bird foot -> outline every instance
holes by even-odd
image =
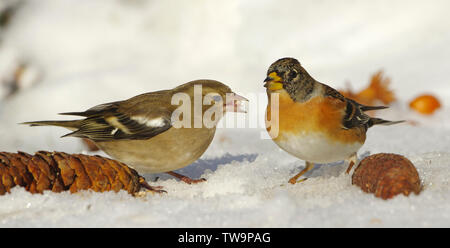
[[[302,182],[306,180],[307,180],[307,178],[303,178],[303,179],[297,181],[298,177],[299,178],[307,172],[314,168],[314,163],[306,161],[306,165],[304,169],[296,175],[289,180],[289,183],[294,184]]]
[[[346,171],[346,174],[349,174],[351,170],[354,165],[354,163],[355,162],[351,161]]]
[[[358,164],[358,160],[356,152],[355,154],[354,154],[349,158],[347,160],[349,164],[349,165],[346,171],[346,174],[349,174],[355,164]]]
[[[153,193],[157,193],[159,194],[166,193],[168,192],[162,189],[164,187],[160,186],[151,186],[147,183],[143,177],[142,176],[139,180],[140,185],[144,188],[146,189],[146,191]]]
[[[196,179],[192,179],[186,176],[176,173],[172,171],[166,173],[168,174],[175,177],[188,184],[195,184],[203,182],[207,181],[206,180],[205,178]]]
[[[195,184],[203,182],[204,182],[208,181],[204,178],[196,179],[192,179],[188,177],[184,177],[179,180],[181,180],[186,183],[189,184]]]
[[[289,182],[289,183],[294,184],[306,181],[308,178],[304,178],[297,181],[298,178],[296,177],[294,177],[290,179]]]

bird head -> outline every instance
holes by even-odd
[[[299,61],[293,58],[283,58],[278,60],[271,64],[267,72],[267,76],[264,82],[265,82],[264,87],[266,87],[268,91],[276,91],[285,88],[289,85],[295,84],[297,83],[301,83],[304,78],[309,77],[309,75],[299,62]]]
[[[179,86],[174,89],[173,96],[177,96],[182,93],[181,97],[184,98],[183,105],[176,108],[185,109],[182,111],[190,111],[191,121],[196,127],[195,123],[204,123],[207,127],[214,126],[221,118],[225,112],[245,112],[245,103],[247,99],[235,93],[226,85],[220,82],[212,80],[196,80]],[[189,107],[191,110],[187,110],[183,107]],[[185,105],[187,99],[190,104]],[[174,101],[178,104],[178,100]],[[205,122],[209,123],[207,126]]]
[[[185,93],[190,96],[193,107],[196,101],[200,103],[202,107],[203,112],[212,107],[221,107],[223,112],[246,112],[243,104],[249,100],[233,92],[230,87],[220,82],[213,80],[196,80],[182,85],[174,89],[176,92],[181,93],[179,92]]]

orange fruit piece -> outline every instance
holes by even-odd
[[[412,109],[420,113],[429,115],[433,113],[433,112],[441,107],[441,105],[439,101],[435,96],[428,94],[424,94],[417,97],[411,101],[409,105],[411,109]]]

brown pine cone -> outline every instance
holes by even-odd
[[[391,198],[398,194],[402,193],[407,196],[412,192],[419,194],[421,190],[420,178],[418,173],[411,161],[401,155],[393,154],[381,153],[372,155],[363,159],[355,170],[352,176],[352,184],[356,184],[364,191],[370,193],[374,193],[376,197],[387,199]]]
[[[41,193],[45,190],[50,190],[54,192],[60,192],[65,190],[69,190],[73,193],[82,190],[90,189],[97,192],[109,191],[112,190],[116,192],[122,189],[127,191],[131,194],[135,194],[143,187],[153,189],[146,183],[144,178],[138,174],[135,170],[120,162],[110,159],[98,156],[92,156],[80,154],[68,154],[61,152],[55,152],[39,151],[34,156],[23,152],[14,153],[4,152],[0,152],[0,196],[10,191],[11,188],[17,185],[24,187],[32,193]]]

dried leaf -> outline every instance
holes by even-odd
[[[388,105],[396,100],[395,94],[389,89],[389,85],[391,81],[389,77],[384,77],[381,70],[372,75],[370,83],[368,87],[357,93],[353,92],[348,86],[346,90],[340,90],[340,93],[346,97],[354,100],[362,104],[367,105],[376,105],[380,103],[380,102],[385,105]]]

